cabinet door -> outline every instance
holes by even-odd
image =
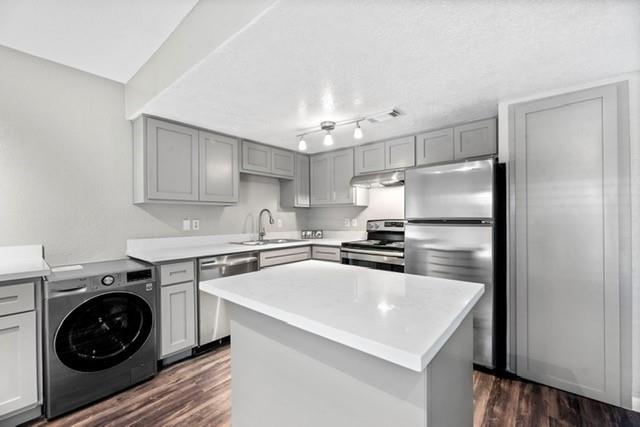
[[[337,204],[349,204],[353,203],[353,197],[354,193],[353,188],[350,183],[354,175],[354,165],[353,161],[354,149],[347,149],[330,153],[330,167],[329,167],[331,179],[331,202]]]
[[[379,142],[379,143],[364,145],[355,147],[354,151],[355,161],[355,173],[358,175],[385,170],[385,142]]]
[[[147,129],[147,171],[148,199],[171,200],[194,201],[198,200],[198,130],[149,118],[146,123]]]
[[[310,199],[311,205],[326,204],[331,203],[331,187],[330,164],[330,155],[327,154],[312,156],[310,160]]]
[[[301,154],[296,154],[295,159],[296,160],[295,167],[295,205],[298,207],[310,207],[310,161],[308,156]]]
[[[271,148],[264,145],[246,141],[242,141],[242,169],[249,171],[252,171],[264,173],[271,173],[271,165],[272,157]]]
[[[38,393],[36,331],[36,319],[34,310],[29,312],[0,317],[0,379],[0,416],[38,403]]]
[[[454,140],[455,146],[454,159],[460,159],[489,155],[497,153],[497,144],[496,119],[489,119],[460,126],[454,127]]]
[[[423,133],[417,136],[416,141],[416,165],[424,165],[449,161],[454,160],[453,128],[449,128]]]
[[[199,160],[200,166],[199,201],[224,202],[238,202],[239,171],[238,160],[238,141],[232,138],[200,130],[199,137]]]
[[[415,165],[415,140],[414,136],[395,139],[385,142],[385,169],[398,169],[412,167]]]
[[[283,150],[272,148],[271,151],[272,154],[271,159],[271,173],[282,176],[293,177],[294,175],[294,153],[290,151]]]
[[[193,281],[184,283],[161,287],[161,356],[164,357],[179,351],[189,349],[195,345],[195,309],[194,286]]]
[[[616,405],[630,402],[630,389],[620,385],[631,371],[630,361],[623,366],[621,332],[632,326],[621,313],[621,296],[630,291],[629,274],[629,257],[621,253],[632,244],[626,229],[631,217],[629,206],[618,202],[620,193],[627,192],[628,180],[620,173],[621,161],[628,152],[628,140],[619,137],[619,124],[628,119],[618,108],[617,86],[604,86],[570,94],[532,101],[513,107],[514,141],[514,173],[512,185],[515,191],[515,251],[517,373],[522,377]]]

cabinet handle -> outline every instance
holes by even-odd
[[[187,270],[185,269],[181,270],[178,270],[169,272],[169,275],[179,274],[181,273],[186,274],[187,272]]]
[[[13,302],[18,300],[18,296],[16,295],[12,295],[14,296],[11,296],[0,298],[0,304],[4,304]]]

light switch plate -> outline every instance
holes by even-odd
[[[282,228],[283,224],[283,222],[281,218],[277,218],[276,220],[277,226],[278,228]]]
[[[353,218],[352,220],[351,218],[351,226],[353,227],[357,227],[358,223],[357,218]]]
[[[189,219],[183,219],[182,223],[182,227],[183,231],[190,231],[191,229],[191,223]]]
[[[200,228],[200,224],[198,219],[194,219],[193,221],[192,219],[192,229],[195,230],[199,230]]]
[[[348,218],[344,218],[344,226],[349,227],[350,225],[350,219]]]

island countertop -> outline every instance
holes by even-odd
[[[200,290],[281,321],[303,330],[418,372],[426,367],[473,308],[484,292],[484,285],[480,284],[377,270],[322,261],[309,260],[301,262],[267,268],[256,272],[200,282]]]

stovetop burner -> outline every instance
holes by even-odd
[[[365,249],[373,251],[375,250],[386,251],[403,252],[404,248],[404,220],[371,220],[367,222],[367,240],[362,240],[342,243],[344,248],[356,248]]]

